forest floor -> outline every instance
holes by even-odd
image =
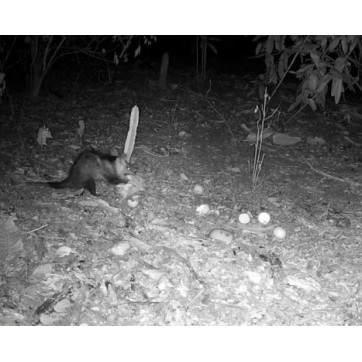
[[[262,144],[263,161],[257,187],[252,189],[254,144],[245,141],[248,134],[242,124],[255,130],[254,108],[261,103],[256,78],[222,74],[205,87],[197,88],[188,73],[178,74],[163,91],[157,87],[157,74],[151,80],[134,71],[123,77],[121,73],[112,85],[98,85],[64,90],[60,97],[49,93],[36,104],[14,102],[15,118],[1,114],[0,168],[0,325],[346,325],[362,325],[362,190],[361,183],[362,109],[352,102],[345,102],[339,106],[327,105],[325,112],[303,111],[277,131],[301,139],[295,145],[281,145],[268,138]],[[144,181],[144,188],[132,202],[123,198],[119,188],[99,183],[99,197],[95,198],[86,191],[82,195],[30,185],[25,182],[64,178],[76,154],[90,146],[104,150],[111,146],[123,148],[127,134],[131,110],[137,103],[140,115],[135,149],[131,159],[131,170]],[[278,122],[284,123],[294,114],[285,112],[296,96],[292,89],[282,88],[267,110],[279,106]],[[47,126],[52,136],[42,148],[37,143],[38,130]],[[258,223],[258,214],[263,211],[271,215],[270,223],[265,226]],[[286,238],[275,238],[273,230],[277,225],[286,231]],[[80,119],[85,122],[85,130],[82,143],[77,133]],[[251,218],[250,224],[240,224],[240,213],[248,213]]]

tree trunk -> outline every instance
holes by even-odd
[[[169,62],[169,57],[168,53],[164,53],[162,59],[161,67],[160,70],[159,85],[161,89],[165,89],[166,87],[168,70]]]
[[[45,78],[45,73],[43,73],[41,67],[41,63],[39,59],[35,59],[30,66],[31,67],[30,72],[30,79],[28,93],[29,97],[31,101],[35,101],[39,96],[40,90],[42,86],[44,78]]]

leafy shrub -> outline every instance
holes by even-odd
[[[362,36],[350,35],[329,36],[325,35],[311,36],[297,36],[275,35],[265,37],[258,36],[253,40],[257,41],[256,54],[265,57],[266,71],[265,80],[267,84],[277,85],[273,95],[288,74],[293,74],[300,80],[300,84],[295,101],[288,109],[289,112],[298,106],[303,107],[309,105],[314,111],[319,106],[324,109],[326,97],[329,87],[337,105],[346,88],[354,92],[356,88],[362,91],[360,76],[362,68]]]

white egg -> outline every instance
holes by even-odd
[[[239,222],[242,224],[248,224],[250,221],[250,217],[248,213],[241,213],[239,216]]]
[[[124,256],[127,251],[131,246],[128,242],[121,242],[111,248],[111,252],[115,255],[120,256]]]
[[[205,204],[201,204],[203,205],[198,206],[196,210],[197,214],[201,216],[203,215],[207,215],[210,211],[210,209],[209,205]]]
[[[202,186],[198,184],[197,183],[194,187],[194,193],[198,194],[200,194],[198,195],[203,194],[204,190]]]
[[[262,225],[267,225],[270,221],[271,218],[269,213],[265,212],[262,212],[258,215],[258,219],[259,223],[264,224]]]
[[[286,230],[281,227],[277,227],[273,230],[273,234],[276,238],[280,239],[284,239],[286,236]]]

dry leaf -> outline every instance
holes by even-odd
[[[131,113],[129,130],[127,136],[126,142],[125,143],[124,152],[127,156],[127,162],[129,162],[134,149],[136,136],[137,134],[137,130],[139,119],[139,108],[136,106],[134,106]]]
[[[0,221],[0,262],[5,260],[8,256],[16,252],[23,250],[23,245],[20,231],[16,226],[12,219],[8,218],[10,219]]]
[[[43,127],[39,129],[38,134],[37,141],[40,146],[43,146],[48,144],[46,143],[48,138],[52,138],[52,136],[48,128]]]

